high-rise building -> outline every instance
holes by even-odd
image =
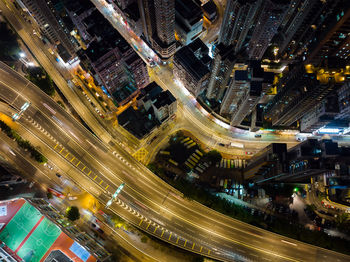
[[[273,125],[279,125],[288,126],[300,119],[312,108],[318,105],[326,96],[335,91],[344,83],[345,79],[344,75],[342,75],[342,69],[338,69],[338,72],[334,71],[336,69],[313,68],[312,65],[299,65],[286,74],[286,76],[280,79],[277,87],[278,91],[277,95],[268,103],[265,109],[265,117],[271,118]]]
[[[174,57],[174,76],[196,97],[203,92],[204,88],[207,86],[210,73],[209,69],[211,63],[211,59],[208,54],[209,50],[207,46],[198,38],[193,42],[177,51]]]
[[[260,100],[266,92],[271,86],[273,82],[274,78],[274,73],[270,72],[264,72],[264,71],[260,64],[256,62],[251,64],[248,70],[249,83],[248,88],[242,90],[242,94],[239,98],[237,102],[234,106],[234,109],[231,113],[231,125],[235,126],[240,125],[244,118],[253,112],[254,112],[256,107]],[[255,120],[256,116],[255,113],[251,124],[251,128],[255,130]]]
[[[212,63],[211,72],[207,89],[206,97],[210,99],[221,100],[223,97],[226,88],[230,79],[231,74],[235,64],[236,58],[234,54],[234,46],[226,46],[220,43],[215,47],[214,54],[214,58]]]
[[[319,32],[316,36],[316,40],[311,43],[308,47],[309,51],[306,61],[315,65],[321,65],[322,62],[329,57],[338,57],[349,62],[350,58],[350,2],[346,0],[346,3],[343,3],[336,8],[334,8],[332,15],[328,17],[326,25],[326,30]]]
[[[43,0],[22,0],[21,5],[28,10],[28,11],[37,23],[44,34],[54,46],[63,45],[61,46],[65,48],[64,52],[69,54],[72,58],[75,54],[75,51],[77,51],[78,46],[77,46],[74,38],[69,35],[69,32],[65,32],[64,24],[63,21],[58,21],[59,18],[55,16],[54,11],[50,9],[51,2]]]
[[[251,81],[250,84],[249,88],[247,91],[241,98],[238,102],[236,107],[234,111],[232,112],[231,125],[236,126],[240,124],[244,118],[254,110],[260,99],[262,94],[262,81]]]
[[[336,29],[337,23],[345,15],[345,11],[349,9],[349,1],[345,0],[333,0],[331,1],[315,1],[303,1],[300,6],[302,13],[297,13],[291,17],[289,31],[289,36],[292,36],[289,43],[286,41],[281,46],[280,51],[284,59],[290,59],[305,60],[310,53],[319,45],[324,37],[331,31],[333,27]],[[334,39],[338,42],[343,39]],[[293,20],[295,23],[295,27],[293,27]]]
[[[220,110],[220,115],[229,117],[231,116],[237,107],[241,98],[246,92],[249,88],[250,83],[248,77],[248,71],[246,70],[235,70],[234,76],[227,90],[221,105]]]
[[[245,42],[249,30],[253,25],[254,19],[260,6],[262,2],[261,0],[251,0],[247,1],[239,0],[228,0],[226,6],[223,20],[220,31],[219,38],[219,43],[223,43],[225,45],[235,45],[235,51],[238,52],[242,47]]]
[[[299,30],[305,30],[305,26],[311,27],[306,25],[313,20],[309,17],[314,15],[313,9],[318,7],[320,3],[316,0],[297,0],[292,3],[287,11],[285,16],[280,26],[281,26],[282,30],[280,30],[279,35],[279,40],[278,46],[281,51],[285,50],[286,47],[291,41]]]
[[[281,23],[290,4],[290,0],[264,0],[259,10],[260,13],[256,23],[252,37],[249,43],[248,50],[248,54],[250,59],[260,60],[264,54],[271,41],[273,37],[276,33]]]
[[[96,11],[96,8],[91,1],[81,0],[78,1],[69,1],[69,2],[65,4],[65,8],[68,15],[72,21],[75,26],[76,30],[75,29],[77,35],[78,33],[80,37],[82,42],[84,42],[85,46],[89,46],[88,45],[94,38],[94,36],[91,36],[88,31],[88,25],[86,25],[84,21],[92,14]],[[96,19],[96,17],[93,18]]]
[[[145,37],[151,43],[153,48],[158,54],[162,59],[166,60],[170,58],[175,52],[176,48],[175,39],[175,0],[140,0],[139,2],[140,12],[141,18],[144,24],[143,28]]]
[[[175,24],[175,30],[176,34],[175,35],[177,40],[183,45],[187,45],[199,37],[202,31],[203,27],[203,13],[200,7],[196,3],[191,0],[176,0],[175,11],[176,9]]]

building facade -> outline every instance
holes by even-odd
[[[63,22],[57,20],[58,17],[55,16],[54,11],[50,8],[51,2],[47,2],[43,0],[24,0],[20,2],[22,6],[27,9],[30,14],[37,23],[44,34],[55,47],[62,45],[67,53],[72,57],[75,56],[75,52],[78,50],[79,46],[77,46],[74,38],[70,36],[65,27]]]
[[[183,45],[187,45],[199,37],[203,29],[203,13],[200,7],[195,3],[191,0],[176,0],[175,11],[176,9],[175,24],[175,33],[176,39]]]
[[[175,39],[175,0],[140,0],[138,4],[140,12],[140,16],[143,23],[143,29],[145,38],[150,44],[151,42],[152,47],[161,58],[165,61],[172,57],[175,52],[176,48]]]
[[[211,62],[211,59],[208,54],[209,50],[207,46],[199,39],[197,39],[189,45],[185,46],[178,51],[176,53],[174,57],[174,75],[184,86],[190,92],[196,97],[203,92],[208,83],[210,72],[209,70]]]
[[[262,5],[259,9],[260,12],[248,47],[248,52],[249,58],[256,60],[260,60],[263,56],[273,37],[276,34],[279,27],[290,4],[290,0],[265,0]]]
[[[206,97],[209,99],[221,100],[223,97],[226,88],[230,79],[230,77],[236,61],[236,58],[234,54],[234,46],[226,46],[222,44],[218,44],[215,48],[214,54],[214,58],[212,63],[211,72],[207,89]]]
[[[236,0],[228,0],[226,6],[224,16],[219,35],[219,43],[223,43],[225,45],[235,45],[235,53],[241,50],[245,41],[247,37],[248,32],[252,27],[253,25],[260,6],[261,6],[262,2],[261,0],[252,0],[248,1]]]

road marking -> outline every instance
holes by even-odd
[[[66,159],[67,157],[69,154],[69,153],[68,151],[65,157]]]
[[[185,240],[184,247],[186,247],[187,240]]]
[[[109,186],[108,184],[105,188],[106,191]]]
[[[64,149],[64,147],[62,147],[62,149],[58,152],[61,153]]]
[[[76,165],[76,168],[81,162],[80,160]]]
[[[170,232],[170,234],[168,240],[170,240],[172,235],[172,232]]]
[[[100,186],[103,182],[103,181],[102,178],[99,184]]]
[[[151,221],[150,221],[146,228],[147,231],[151,223]]]
[[[54,148],[55,150],[59,144],[57,143]]]
[[[85,165],[82,170],[83,172],[86,168],[86,167]]]
[[[140,227],[143,221],[142,219],[139,224]]]
[[[176,242],[176,244],[178,244],[179,238],[179,237],[178,235]]]
[[[200,252],[202,252],[203,247],[201,245],[199,253]]]
[[[90,170],[88,174],[86,175],[89,176],[90,175],[92,171]]]
[[[73,158],[69,161],[71,162],[75,159],[74,155]]]
[[[94,180],[98,177],[97,176],[96,174],[93,180]]]
[[[194,249],[195,245],[195,243],[193,243],[192,250]]]
[[[211,250],[208,250],[208,256],[210,254]]]
[[[163,229],[161,236],[162,237],[163,236],[165,231]]]
[[[155,228],[153,233],[155,233],[158,228],[158,226],[156,227]]]

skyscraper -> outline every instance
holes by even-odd
[[[40,0],[22,0],[22,5],[26,8],[37,23],[44,34],[54,46],[58,46],[60,44],[65,48],[64,53],[69,53],[70,56],[74,56],[78,48],[73,38],[67,31],[62,20],[58,17],[55,16],[54,11],[50,8],[52,4],[50,1]]]
[[[287,40],[283,45],[280,46],[280,51],[284,59],[288,58],[291,59],[305,60],[307,56],[322,40],[321,38],[325,36],[337,22],[336,20],[341,18],[342,11],[349,9],[349,1],[345,0],[334,0],[330,1],[316,1],[313,5],[311,1],[304,1],[302,12],[305,14],[303,21],[298,26],[293,28],[292,23],[288,30],[292,34],[289,44]],[[291,16],[291,23],[295,18],[297,22],[298,17],[297,16]]]
[[[175,0],[140,0],[139,4],[141,16],[144,24],[144,34],[147,40],[151,43],[153,48],[158,54],[162,59],[166,60],[170,58],[175,52],[176,47],[175,42]]]
[[[257,60],[260,60],[264,54],[274,35],[276,34],[279,27],[290,4],[290,0],[264,0],[260,9],[260,13],[258,19],[256,23],[252,37],[249,44],[248,51],[249,58]]]
[[[336,57],[345,60],[349,61],[350,55],[350,2],[348,1],[345,3],[343,3],[333,10],[335,13],[330,16],[326,24],[326,30],[320,32],[316,37],[316,41],[313,41],[308,48],[311,51],[307,57],[307,62],[311,63],[315,65],[319,65],[326,59],[330,57]]]
[[[206,98],[220,100],[223,98],[224,92],[229,81],[231,73],[233,69],[236,59],[234,53],[234,46],[226,46],[221,43],[215,47],[214,58],[212,64],[211,74],[209,80],[209,85],[208,83]]]
[[[343,69],[340,69],[336,72],[334,68],[318,68],[312,69],[312,65],[298,65],[278,82],[278,93],[268,104],[265,109],[265,117],[271,118],[272,124],[277,125],[289,126],[304,116],[309,110],[317,105],[326,97],[331,93],[337,90],[345,82],[345,77],[342,75]]]
[[[282,29],[280,33],[280,40],[278,44],[280,50],[283,51],[293,38],[299,30],[305,30],[305,27],[310,27],[309,23],[313,21],[310,16],[316,15],[313,11],[314,8],[319,8],[319,1],[315,0],[307,0],[305,1],[301,0],[297,0],[291,5],[287,11],[285,16],[281,24]]]
[[[250,0],[246,1],[242,0],[229,0],[226,7],[223,20],[220,31],[219,38],[219,43],[223,43],[225,45],[235,45],[235,52],[238,52],[242,47],[246,39],[249,30],[252,26],[259,7],[261,4],[261,0]]]

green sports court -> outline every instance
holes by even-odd
[[[61,233],[61,230],[53,223],[43,216],[40,212],[27,202],[25,202],[9,222],[2,230],[0,233],[0,240],[5,243],[7,247],[11,249],[18,256],[27,262],[39,262]]]

